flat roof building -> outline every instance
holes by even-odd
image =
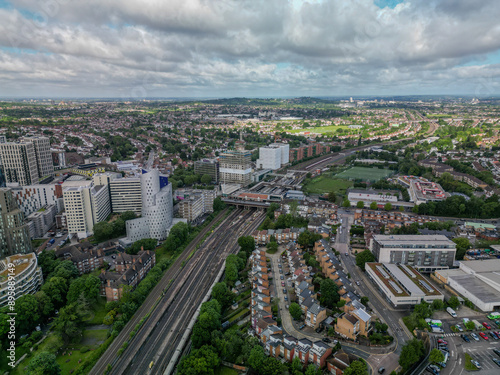
[[[442,235],[374,235],[370,242],[370,250],[374,255],[378,262],[385,263],[394,263],[407,264],[425,272],[431,272],[438,269],[443,269],[451,267],[455,259],[456,247],[455,243]]]
[[[469,300],[483,312],[491,311],[500,308],[500,259],[490,259],[486,260],[460,261],[459,269],[441,270],[436,271],[435,275],[437,279],[448,285],[465,298]]]
[[[427,280],[416,270],[412,266],[383,263],[365,263],[365,270],[368,276],[392,305],[396,307],[409,307],[418,304],[422,301],[430,303],[435,300],[444,300],[444,296]]]

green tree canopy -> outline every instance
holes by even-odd
[[[83,318],[87,310],[78,302],[67,305],[60,309],[57,317],[54,321],[53,329],[59,334],[65,343],[75,342],[75,343],[80,341],[83,335],[84,326],[83,322]]]
[[[456,309],[460,306],[460,302],[458,298],[458,297],[453,295],[453,297],[452,295],[448,301],[449,306],[454,309]]]
[[[183,358],[179,364],[178,369],[178,373],[181,375],[214,375],[214,370],[220,363],[220,359],[216,350],[211,345],[206,345],[198,349],[193,350],[189,355]]]
[[[216,299],[220,304],[223,310],[231,305],[234,298],[234,294],[230,291],[226,283],[224,282],[220,282],[216,284],[215,284],[212,290],[212,298]]]
[[[456,245],[456,256],[455,256],[457,260],[463,260],[467,250],[469,250],[471,247],[470,241],[466,238],[461,237],[457,237],[452,240]]]
[[[366,363],[363,359],[359,359],[352,362],[344,371],[344,375],[368,375],[368,368]]]
[[[361,268],[364,272],[365,267],[365,263],[369,262],[373,262],[375,261],[375,257],[374,256],[369,249],[366,249],[356,255],[356,262],[357,266]]]
[[[364,202],[362,201],[358,201],[356,205],[357,208],[363,209],[365,206]]]
[[[301,318],[302,314],[302,310],[299,304],[295,302],[292,302],[289,307],[289,312],[293,319],[297,320]]]
[[[39,322],[41,317],[39,312],[39,308],[38,301],[35,296],[30,294],[27,294],[22,296],[15,301],[15,312],[17,313],[16,320],[16,326],[18,329],[20,334],[31,333]]]
[[[377,210],[378,208],[378,206],[376,202],[371,202],[370,207],[371,210]]]
[[[435,348],[433,349],[432,349],[430,353],[429,360],[430,362],[436,364],[444,361],[444,354],[439,349]]]
[[[321,295],[320,300],[321,305],[325,306],[329,308],[333,308],[340,299],[338,292],[338,286],[333,280],[328,278],[321,281],[320,284],[320,291]]]
[[[414,364],[418,362],[423,355],[425,351],[424,346],[422,341],[417,339],[413,339],[407,342],[402,348],[399,360],[399,364],[402,366],[405,371],[411,368]]]
[[[59,365],[56,361],[56,356],[50,352],[44,351],[36,355],[29,363],[24,370],[26,375],[57,375],[61,374],[61,370]]]

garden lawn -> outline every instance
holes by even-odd
[[[316,194],[321,194],[333,192],[337,195],[344,195],[347,189],[353,185],[353,182],[346,180],[334,178],[328,175],[329,174],[325,174],[314,178],[308,183],[304,186],[304,190],[309,193]]]
[[[92,315],[93,313],[93,315],[92,319],[85,321],[86,326],[95,325],[99,325],[103,324],[103,319],[106,315],[105,307],[106,303],[106,298],[102,297],[99,297],[97,304],[93,307]]]
[[[337,178],[349,179],[358,180],[362,180],[377,181],[383,178],[385,178],[393,174],[394,171],[387,169],[370,168],[360,167],[353,167],[336,175]]]
[[[323,134],[328,133],[334,133],[339,129],[356,130],[361,130],[359,129],[351,129],[347,126],[338,126],[332,125],[330,126],[312,127],[299,129],[287,130],[288,133],[294,133],[307,132]]]

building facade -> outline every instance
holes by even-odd
[[[216,159],[203,159],[194,162],[194,169],[196,174],[203,175],[208,175],[212,178],[212,182],[217,183],[219,182],[219,161]]]
[[[15,143],[10,142],[6,143],[0,143],[0,153],[5,179],[7,183],[17,182],[21,185],[26,185],[37,184],[39,181],[39,177],[35,149],[34,144],[30,142],[22,143]]]
[[[19,209],[11,191],[9,188],[0,188],[0,258],[10,255],[27,253],[32,251],[32,247],[30,238],[29,229],[24,220],[24,213]]]
[[[50,150],[50,140],[48,137],[38,136],[36,137],[27,137],[23,138],[23,142],[31,142],[34,146],[35,155],[37,167],[38,174],[40,179],[45,178],[50,176],[54,176],[54,170],[52,158],[52,154]]]
[[[142,212],[141,179],[137,177],[133,177],[129,178],[120,178],[111,180],[109,185],[112,210],[115,213],[122,213],[128,211],[133,211],[136,215],[140,216]]]
[[[221,183],[248,185],[251,181],[251,174],[252,170],[251,165],[251,151],[241,150],[230,150],[220,155],[220,164],[219,175]]]
[[[160,175],[158,170],[153,170],[149,171],[144,171],[140,178],[141,179],[142,213],[142,217],[137,219],[129,220],[126,223],[128,241],[134,242],[146,238],[153,238],[159,240],[165,240],[172,224],[173,216],[172,187],[165,176]]]
[[[427,272],[431,272],[438,269],[448,268],[452,266],[455,258],[456,248],[456,244],[443,235],[374,235],[370,242],[370,249],[379,263],[398,263],[412,266],[421,271]]]

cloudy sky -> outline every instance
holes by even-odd
[[[500,0],[179,0],[0,0],[0,96],[90,97],[165,97],[302,96],[444,94],[487,96],[500,94]]]

